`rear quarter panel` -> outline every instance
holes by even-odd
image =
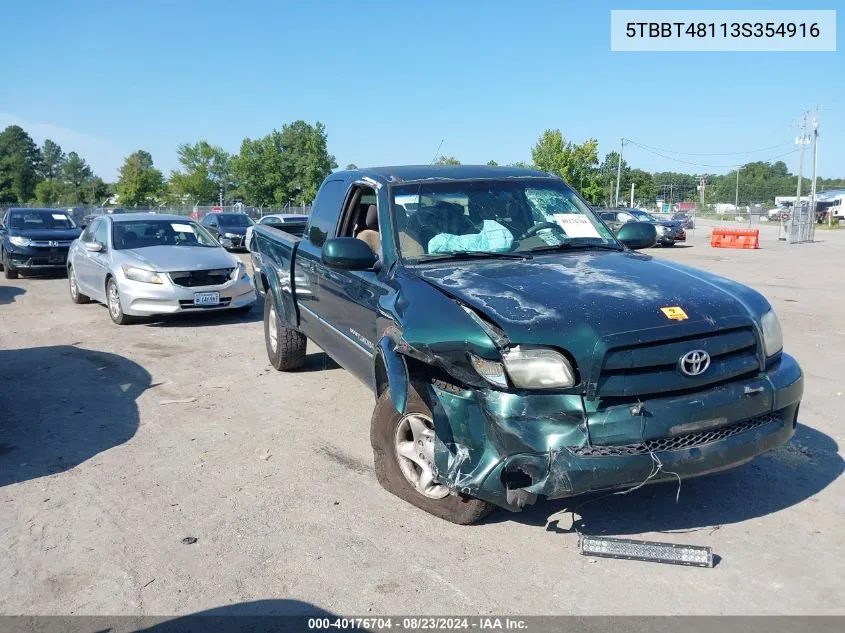
[[[295,269],[295,257],[301,238],[266,225],[255,225],[253,229],[252,250],[252,258],[256,276],[255,285],[266,294],[265,300],[275,300],[286,321],[295,327],[299,327],[299,316],[296,304]]]

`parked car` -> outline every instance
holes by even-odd
[[[253,220],[245,213],[234,213],[212,212],[203,217],[201,224],[227,249],[245,249],[245,237],[247,228],[254,225]]]
[[[679,222],[685,230],[693,230],[695,226],[693,214],[688,212],[678,212],[672,216],[671,220],[675,222]]]
[[[557,177],[527,169],[459,166],[382,168],[334,172],[321,183],[305,234],[301,238],[262,226],[254,226],[251,257],[256,264],[256,286],[264,296],[265,346],[274,368],[287,372],[302,367],[308,338],[368,386],[377,397],[369,431],[377,478],[384,488],[426,511],[456,523],[473,523],[496,505],[518,511],[539,497],[560,498],[712,473],[738,466],[788,441],[793,436],[803,389],[803,371],[783,350],[780,325],[768,301],[756,291],[734,281],[632,250],[653,246],[657,238],[655,222],[626,222],[615,236],[575,191]],[[412,213],[396,202],[409,195],[421,202]]]
[[[248,311],[256,300],[253,284],[244,265],[196,222],[182,216],[161,214],[140,213],[120,215],[104,215],[95,219],[72,245],[67,264],[70,295],[73,303],[86,303],[92,299],[107,305],[110,317],[117,324],[126,324],[141,316],[223,310]]]
[[[66,211],[54,209],[28,208],[10,208],[0,223],[0,263],[6,279],[17,279],[21,271],[25,273],[65,269],[70,244],[80,235],[81,230]]]
[[[686,234],[682,222],[674,220],[660,220],[648,213],[639,209],[626,208],[622,209],[611,209],[600,211],[599,216],[616,234],[623,225],[629,222],[646,222],[654,225],[657,231],[659,245],[669,247],[674,246],[676,242],[686,241]]]
[[[269,226],[284,231],[293,235],[301,237],[304,231],[308,221],[308,216],[299,214],[270,214],[261,217],[256,224]],[[246,228],[244,241],[244,245],[249,251],[253,225]]]

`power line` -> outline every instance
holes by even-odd
[[[791,142],[780,143],[780,144],[748,151],[720,153],[701,153],[683,152],[650,146],[637,143],[629,139],[625,139],[644,148],[645,148],[670,154],[675,154],[683,156],[728,156],[745,155],[757,153],[791,145]]]
[[[626,139],[627,142],[640,148],[650,153],[669,160],[689,165],[700,167],[723,168],[735,168],[737,167],[736,163],[730,164],[708,164],[689,161],[664,154],[649,147],[638,143],[629,139]],[[784,153],[770,157],[761,162],[766,162],[792,154],[798,151],[797,148]]]

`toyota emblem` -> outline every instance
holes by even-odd
[[[693,350],[683,355],[679,360],[679,368],[682,373],[688,376],[697,376],[702,374],[708,369],[711,360],[709,354],[703,350]]]

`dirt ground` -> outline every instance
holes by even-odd
[[[261,305],[241,317],[211,315],[114,327],[102,305],[72,305],[64,278],[0,280],[0,614],[186,614],[237,603],[265,600],[283,611],[310,605],[337,614],[845,614],[845,481],[842,476],[845,334],[845,299],[841,291],[845,231],[818,231],[818,243],[790,246],[778,241],[775,227],[762,227],[760,251],[711,249],[704,221],[686,246],[648,252],[732,277],[765,293],[783,322],[786,350],[801,361],[807,384],[795,441],[733,472],[683,483],[677,504],[675,485],[654,486],[592,502],[573,515],[568,510],[584,500],[541,503],[520,515],[500,511],[480,525],[460,528],[425,514],[383,491],[374,478],[368,432],[373,399],[367,389],[311,345],[304,370],[284,375],[269,368],[264,348]],[[719,559],[713,570],[579,556],[574,526],[583,532],[712,546]]]

